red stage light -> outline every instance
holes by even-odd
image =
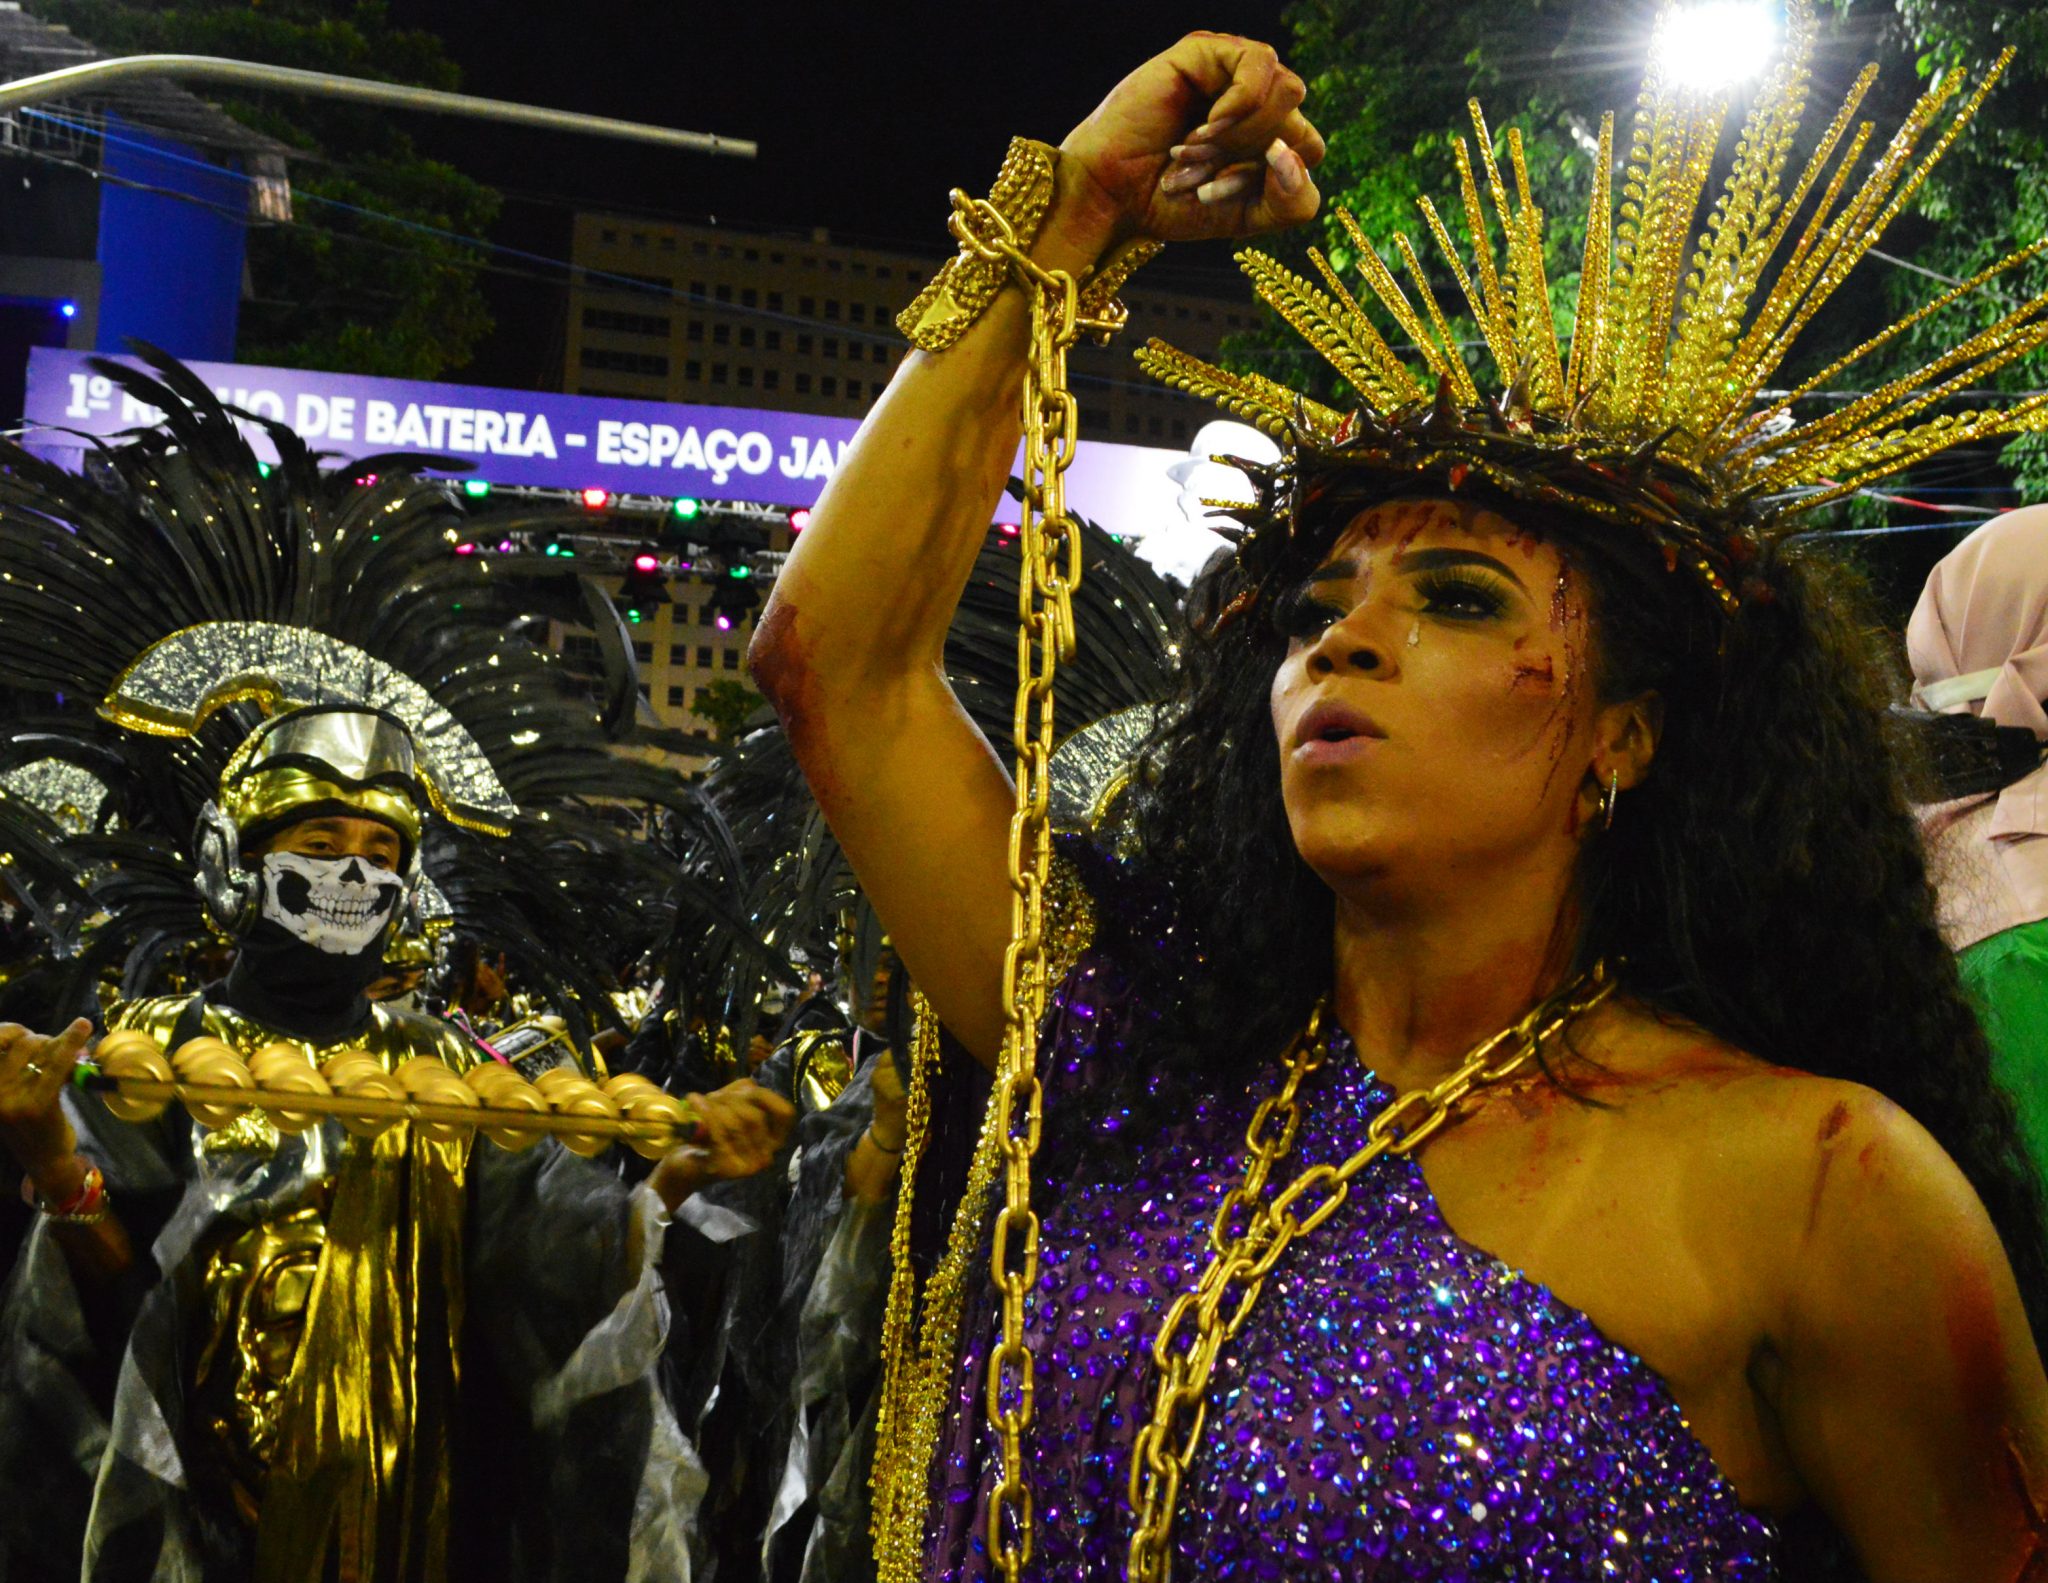
[[[583,489],[580,497],[583,504],[588,508],[594,510],[603,509],[611,499],[609,492],[601,488],[592,487]]]
[[[653,573],[659,570],[658,558],[652,554],[643,553],[636,556],[633,562],[634,571],[642,573]]]

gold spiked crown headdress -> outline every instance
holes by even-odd
[[[1866,67],[1796,177],[1786,181],[1808,93],[1815,26],[1807,0],[1789,0],[1783,51],[1755,94],[1723,186],[1702,227],[1696,225],[1729,108],[1729,94],[1688,89],[1673,77],[1665,35],[1676,9],[1667,7],[1633,117],[1618,209],[1613,196],[1615,118],[1602,120],[1574,323],[1562,345],[1552,314],[1543,250],[1544,214],[1533,204],[1521,136],[1509,130],[1505,174],[1477,101],[1471,105],[1478,162],[1462,138],[1455,144],[1469,264],[1435,205],[1420,197],[1420,215],[1479,328],[1499,389],[1482,395],[1411,239],[1393,239],[1408,289],[1345,210],[1336,211],[1365,292],[1355,292],[1320,248],[1308,251],[1320,285],[1256,250],[1238,256],[1257,291],[1349,385],[1359,404],[1342,412],[1259,374],[1226,372],[1155,340],[1136,354],[1151,375],[1214,401],[1289,446],[1282,465],[1251,470],[1262,497],[1243,547],[1246,558],[1293,532],[1304,474],[1364,469],[1454,491],[1472,481],[1511,498],[1650,532],[1671,565],[1689,566],[1727,607],[1736,605],[1740,570],[1764,541],[1810,512],[1953,445],[2048,427],[2048,396],[1957,415],[1934,408],[2048,342],[2048,293],[2034,296],[1918,368],[1807,422],[1793,422],[1793,407],[1896,338],[2048,250],[2042,239],[1934,299],[1788,392],[1764,393],[1803,329],[1918,193],[2012,58],[2009,50],[1974,86],[1950,72],[1918,101],[1886,148],[1867,160],[1874,127],[1854,119],[1876,76]],[[1393,323],[1399,351],[1360,300],[1370,298]]]

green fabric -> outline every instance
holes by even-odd
[[[1992,1050],[1995,1077],[2015,1102],[2026,1147],[2044,1187],[2048,1187],[2048,919],[2008,929],[1966,948],[1957,958],[1965,987],[1975,1003]]]

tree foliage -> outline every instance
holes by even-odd
[[[498,194],[444,163],[424,157],[388,111],[293,94],[231,100],[224,106],[246,124],[302,152],[292,163],[295,220],[278,226],[252,220],[247,254],[254,295],[242,308],[238,355],[248,361],[394,377],[433,378],[464,363],[492,325],[478,282],[484,259],[464,237],[480,235],[499,211]],[[444,89],[460,87],[460,72],[434,34],[394,26],[379,0],[183,0],[162,6],[139,0],[44,0],[37,10],[105,51],[207,54]]]
[[[1621,147],[1656,8],[1646,0],[1442,0],[1424,8],[1392,7],[1375,0],[1297,0],[1287,14],[1290,62],[1309,82],[1309,106],[1331,147],[1318,179],[1327,203],[1349,208],[1398,274],[1395,235],[1406,233],[1432,271],[1431,286],[1447,308],[1463,299],[1428,238],[1415,198],[1429,194],[1445,214],[1461,249],[1469,248],[1458,213],[1454,139],[1474,137],[1466,101],[1480,99],[1499,151],[1510,124],[1523,134],[1536,201],[1544,212],[1553,307],[1566,331],[1576,298],[1597,127],[1603,112],[1614,110]],[[1884,138],[1937,70],[1983,70],[2007,43],[2021,53],[1978,122],[1882,245],[1894,260],[1868,259],[1799,346],[1787,378],[1818,367],[1942,290],[1927,274],[1963,278],[2048,233],[2048,11],[1983,0],[1833,0],[1826,0],[1802,156],[1864,62],[1878,61],[1881,85],[1865,107]],[[1908,371],[2041,288],[2016,281],[2007,296],[1931,320],[1852,371],[1859,389]],[[1228,345],[1231,360],[1339,401],[1348,396],[1330,372],[1277,322]],[[2021,490],[2048,484],[2048,453],[2029,437],[2006,448]],[[2048,383],[2048,359],[2038,354],[2005,370],[2002,389],[2036,389]],[[1340,269],[1349,265],[1348,242],[1326,210],[1320,241]],[[1467,349],[1483,389],[1499,387],[1479,345]],[[1990,459],[1934,464],[1940,478]],[[1278,243],[1298,258],[1312,238],[1298,236]],[[1470,317],[1453,323],[1462,337],[1477,341]]]
[[[1897,0],[1896,11],[1880,6],[1877,34],[1886,68],[1897,89],[1917,88],[1938,72],[1962,69],[1981,72],[2009,45],[2017,56],[1981,118],[1937,172],[1890,251],[1944,277],[1968,278],[2008,254],[2048,236],[2048,10],[1977,0]],[[1909,332],[1887,361],[1886,373],[1914,367],[1963,334],[1985,327],[2043,287],[2038,271],[1985,298],[1963,315],[1950,315]],[[2004,456],[2021,499],[2037,499],[2048,490],[2048,449],[2039,437],[2025,436],[2006,445]],[[1934,281],[1896,268],[1883,274],[1881,321],[1901,317],[1941,287]],[[2038,389],[2048,384],[2048,358],[2038,353],[2011,366],[1995,382],[2001,391]]]
[[[743,681],[722,678],[704,684],[699,690],[693,712],[712,726],[715,739],[722,747],[736,743],[754,717],[766,710],[766,700]]]

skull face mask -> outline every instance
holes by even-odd
[[[271,853],[264,855],[262,915],[304,943],[328,954],[352,956],[362,952],[391,924],[407,887],[401,876],[378,869],[359,857],[325,857],[288,853]]]

